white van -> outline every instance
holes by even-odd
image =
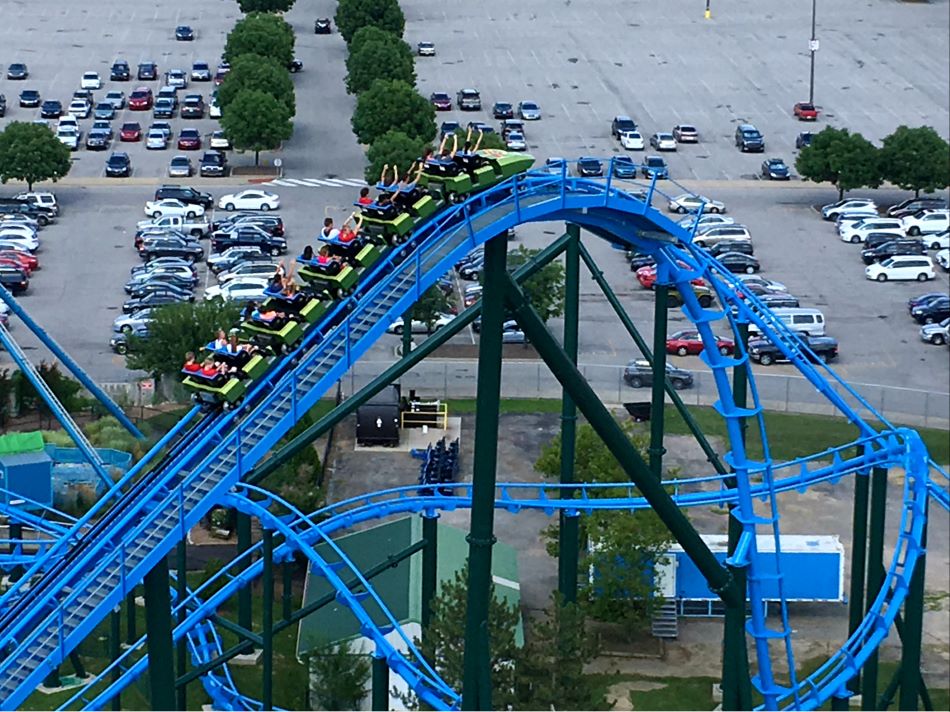
[[[702,229],[698,230],[693,239],[693,244],[703,248],[708,248],[724,240],[739,241],[751,241],[751,234],[745,226],[733,224],[731,225],[713,225],[706,229]]]
[[[805,335],[814,336],[825,336],[825,319],[823,314],[820,310],[809,308],[776,308],[771,311],[790,329]],[[749,327],[750,333],[757,335],[762,333],[753,322]]]
[[[37,205],[51,210],[54,215],[59,216],[59,207],[55,195],[50,192],[22,192],[14,196],[18,199],[28,201]]]

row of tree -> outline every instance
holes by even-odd
[[[802,177],[814,182],[828,182],[837,186],[840,198],[849,190],[864,187],[876,188],[886,181],[905,190],[913,190],[916,197],[921,191],[934,192],[950,185],[950,145],[933,128],[925,126],[913,128],[902,125],[884,139],[879,149],[859,133],[851,133],[846,129],[827,127],[814,136],[810,145],[802,149],[796,161],[796,168]]]
[[[295,35],[292,28],[283,18],[268,12],[251,12],[236,23],[227,38],[223,58],[232,65],[218,92],[217,102],[223,112],[220,121],[225,134],[236,149],[255,151],[255,165],[259,164],[260,151],[276,149],[293,134],[292,118],[296,111],[294,87],[288,70],[294,58]]]
[[[19,180],[27,183],[30,191],[35,183],[49,180],[56,181],[68,174],[71,167],[71,150],[59,140],[48,126],[36,123],[13,121],[0,134],[0,182],[5,184],[10,180]]]

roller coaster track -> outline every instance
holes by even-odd
[[[731,503],[743,530],[732,564],[747,568],[752,615],[747,627],[756,649],[758,675],[753,679],[768,707],[816,708],[838,693],[883,640],[905,596],[921,543],[928,494],[946,507],[946,474],[931,465],[917,433],[893,427],[833,372],[713,258],[689,244],[689,234],[651,206],[655,183],[643,201],[606,182],[528,171],[443,210],[416,229],[409,241],[369,270],[352,295],[338,305],[253,387],[241,407],[180,426],[129,473],[111,495],[36,558],[26,575],[0,599],[0,706],[15,709],[213,506],[224,502],[256,516],[281,539],[278,556],[297,549],[309,558],[312,570],[328,580],[390,665],[422,699],[436,707],[457,707],[458,697],[423,660],[400,631],[408,655],[396,650],[363,606],[368,601],[388,615],[374,590],[329,536],[357,522],[401,513],[469,507],[470,488],[459,484],[449,495],[409,488],[377,493],[334,505],[308,518],[261,490],[239,482],[279,440],[431,285],[472,249],[518,224],[535,221],[574,222],[615,244],[655,254],[659,280],[678,288],[687,313],[707,345],[714,344],[712,323],[754,322],[858,431],[859,438],[848,445],[786,463],[772,461],[754,378],[750,374],[751,408],[735,407],[727,371],[749,361],[741,344],[731,358],[706,347],[702,356],[713,372],[720,396],[716,407],[726,422],[731,449],[727,457],[737,486],[728,489],[720,475],[670,481],[676,504]],[[782,584],[777,561],[766,568],[754,546],[760,527],[771,531],[779,544],[776,494],[853,474],[863,477],[874,466],[904,468],[904,505],[898,543],[882,589],[855,634],[815,673],[784,688],[775,682],[768,640],[782,639],[790,670],[795,669],[784,599],[780,629],[769,628],[760,613],[765,569]],[[648,505],[630,485],[624,490],[575,485],[577,500],[557,500],[557,486],[500,484],[495,504],[510,511],[529,509],[574,514],[606,508],[634,510]],[[187,617],[175,630],[176,640],[185,634],[194,661],[208,661],[222,650],[208,618],[218,603],[260,572],[258,560],[202,601],[203,587],[175,606],[186,606]],[[226,671],[202,678],[217,707],[252,708],[257,704],[238,693]],[[143,660],[131,661],[134,649],[119,664],[120,680],[91,700],[85,691],[76,700],[95,709],[142,671]],[[746,456],[739,423],[746,418],[757,423],[765,450],[761,462]],[[689,285],[699,275],[717,292],[722,309],[702,309]],[[334,554],[330,562],[318,556],[311,546],[324,541]],[[355,575],[360,589],[353,594],[339,572]],[[767,516],[755,513],[755,498],[769,503]],[[272,504],[280,504],[290,515],[273,514]]]

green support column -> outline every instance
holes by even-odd
[[[902,637],[902,651],[900,683],[899,710],[917,710],[921,676],[920,672],[926,562],[925,554],[927,543],[927,522],[929,498],[924,503],[924,527],[922,535],[922,551],[916,563],[911,579],[908,594],[904,604],[904,633]]]
[[[238,589],[238,624],[249,631],[253,629],[253,610],[251,583]],[[237,537],[237,551],[238,555],[244,554],[251,546],[251,521],[249,515],[238,512],[236,521]],[[245,561],[245,566],[249,563]]]
[[[474,463],[470,533],[467,538],[469,545],[469,574],[463,667],[462,708],[466,710],[491,710],[490,652],[488,648],[488,603],[491,591],[491,573],[492,547],[495,541],[493,532],[502,356],[502,332],[505,315],[505,297],[507,245],[506,236],[491,238],[485,245],[484,282],[482,301],[482,327],[480,331],[477,402],[473,457]]]
[[[121,654],[121,607],[117,606],[110,615],[110,662],[113,662],[119,658]],[[113,696],[111,703],[111,709],[116,712],[121,709],[121,695],[120,693]],[[111,677],[111,682],[114,683],[119,680],[120,671],[117,667],[112,670]]]
[[[745,632],[745,618],[746,572],[744,568],[727,566],[744,598],[741,606],[727,606],[724,615],[722,676],[723,710],[747,710],[752,708],[751,687]],[[733,394],[735,405],[741,408],[747,407],[748,381],[747,362],[736,366],[733,373]],[[732,514],[735,505],[730,505],[728,524],[728,554],[733,555],[742,532],[742,525]],[[748,323],[739,322],[737,326],[737,338],[742,345],[748,342]],[[733,475],[724,480],[727,487],[735,488],[737,483]],[[744,441],[747,423],[744,417],[739,423]]]
[[[274,596],[273,563],[273,532],[266,528],[263,533],[262,610],[262,656],[261,660],[262,672],[262,709],[267,710],[273,709],[273,600]]]
[[[658,480],[662,480],[664,447],[664,437],[665,383],[666,377],[666,348],[668,317],[669,285],[656,283],[655,288],[653,363],[653,377],[651,403],[651,427],[649,451],[650,468]]]
[[[183,538],[177,545],[177,570],[176,589],[178,602],[184,601],[187,597],[187,540]],[[177,644],[176,655],[177,666],[176,675],[179,679],[187,672],[188,656],[186,639],[183,635]],[[176,686],[177,704],[177,709],[182,710],[187,709],[187,685]],[[176,623],[181,624],[186,620],[186,611],[182,606],[178,611]]]
[[[849,637],[855,632],[863,620],[864,612],[864,590],[866,574],[867,541],[868,512],[870,475],[857,474],[855,478],[854,503],[853,509],[851,563],[849,597]],[[861,675],[859,671],[848,683],[848,688],[855,696],[861,692]]]
[[[731,575],[719,562],[663,486],[655,477],[619,424],[548,331],[540,317],[516,283],[505,278],[505,295],[511,311],[529,339],[557,379],[567,389],[581,412],[665,525],[706,579],[711,590],[717,593],[726,604],[742,605],[744,600]]]
[[[886,506],[887,469],[874,467],[871,473],[871,490],[867,569],[866,600],[865,611],[869,608],[878,594],[882,583],[886,574],[883,561],[883,552]],[[863,666],[862,695],[862,710],[872,710],[876,709],[878,680],[878,652],[874,651]]]
[[[436,593],[438,578],[438,516],[429,516],[422,514],[422,536],[425,543],[422,555],[422,579],[421,583],[422,591],[421,599],[422,605],[421,621],[423,630],[423,636],[425,636],[431,619],[431,606]]]
[[[580,229],[578,225],[567,224],[567,233],[572,237],[565,251],[565,294],[563,348],[573,364],[577,362],[579,313]],[[558,571],[559,591],[563,601],[567,603],[576,603],[577,595],[579,544],[579,516],[569,516],[562,510],[559,515]],[[562,390],[560,484],[574,483],[575,449],[577,418],[576,406],[567,391]],[[561,499],[571,499],[574,491],[564,488],[560,493]]]
[[[388,710],[389,706],[389,692],[388,688],[389,678],[389,670],[385,657],[373,655],[372,660],[372,678],[371,701],[371,709],[375,711]]]
[[[133,645],[138,638],[137,633],[137,609],[135,601],[135,593],[136,587],[132,586],[126,597],[127,625],[127,637],[126,641],[129,646]]]
[[[171,602],[169,583],[169,570],[166,558],[162,558],[144,577],[146,628],[148,651],[148,664],[150,695],[150,705],[152,710],[174,710],[176,703],[174,664],[174,648],[172,638]]]

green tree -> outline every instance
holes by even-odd
[[[285,105],[292,117],[295,113],[295,94],[293,82],[287,69],[272,58],[255,55],[242,55],[236,58],[218,90],[217,104],[224,112],[238,94],[244,90],[258,90],[271,95]]]
[[[188,351],[197,351],[214,338],[217,329],[226,329],[238,319],[240,306],[218,300],[202,302],[176,304],[158,308],[154,313],[154,319],[149,326],[149,338],[138,343],[129,353],[127,360],[128,368],[145,371],[157,377],[178,372]]]
[[[296,0],[238,0],[240,10],[245,13],[257,12],[272,13],[283,13],[289,11],[293,6]]]
[[[438,285],[434,285],[423,293],[411,310],[413,319],[425,323],[427,328],[431,332],[436,322],[442,314],[446,313],[453,307],[453,300]]]
[[[278,148],[281,142],[290,138],[293,131],[293,126],[290,120],[291,116],[285,104],[269,94],[259,90],[245,89],[238,93],[226,110],[222,110],[220,122],[225,134],[237,150],[253,150],[255,155],[255,165],[259,165],[259,155],[261,150],[272,150]]]
[[[516,672],[517,684],[518,708],[542,710],[554,709],[597,710],[609,710],[614,706],[606,698],[607,686],[596,676],[584,673],[584,668],[599,654],[595,636],[587,630],[585,613],[579,604],[565,603],[556,592],[543,618],[531,620],[526,633],[526,643],[519,656]]]
[[[361,143],[370,145],[390,130],[398,130],[410,137],[427,143],[432,141],[436,135],[435,114],[434,109],[429,101],[418,93],[411,85],[399,80],[376,79],[369,88],[358,96],[356,107],[351,120],[353,130]]]
[[[69,172],[71,165],[71,151],[55,135],[48,127],[37,124],[13,121],[0,134],[0,182],[5,183],[12,179],[26,182],[30,191],[35,183],[48,180],[57,181]]]
[[[539,314],[545,321],[563,315],[565,292],[565,276],[563,264],[552,261],[546,265],[523,285],[524,291]],[[539,253],[540,249],[529,249],[521,245],[515,250],[508,253],[508,267],[511,272],[529,261]]]
[[[233,63],[240,55],[251,54],[273,58],[280,66],[287,67],[293,59],[295,38],[292,27],[282,18],[274,14],[255,12],[247,15],[236,24],[227,37],[223,57],[227,61]]]
[[[882,175],[889,182],[905,190],[913,190],[917,198],[922,191],[929,193],[950,186],[950,144],[945,140],[932,128],[928,126],[913,128],[902,125],[883,140],[879,155]]]
[[[347,46],[348,53],[352,54],[360,50],[363,45],[367,43],[382,41],[387,41],[393,39],[400,41],[400,37],[390,32],[375,25],[368,25],[358,28]]]
[[[335,15],[335,21],[341,35],[348,44],[359,29],[366,26],[376,26],[401,38],[405,27],[405,17],[397,0],[340,0]]]
[[[367,151],[368,164],[364,171],[364,177],[368,184],[373,185],[378,181],[384,166],[398,166],[401,172],[408,170],[412,163],[421,157],[427,143],[419,139],[409,137],[402,131],[391,129],[374,140]]]
[[[10,413],[15,386],[14,380],[9,369],[0,370],[0,428],[5,428],[7,423]]]
[[[423,632],[423,641],[413,641],[418,649],[450,687],[457,690],[462,689],[468,583],[468,560],[451,580],[443,582],[438,593],[432,602],[431,619],[428,627]],[[506,603],[497,596],[493,586],[488,612],[488,631],[490,654],[490,677],[492,685],[492,704],[494,709],[507,709],[515,703],[515,664],[519,656],[515,634],[520,615],[517,606]],[[418,707],[418,702],[412,694],[402,700],[410,707]]]
[[[846,191],[863,186],[876,187],[881,183],[880,166],[877,149],[859,134],[852,134],[846,129],[836,129],[832,127],[827,127],[813,137],[811,145],[802,149],[796,161],[796,168],[803,177],[814,182],[830,182],[838,188],[840,200]]]
[[[346,79],[347,91],[352,94],[357,94],[369,88],[375,79],[400,80],[411,86],[415,85],[416,78],[412,52],[408,44],[395,35],[383,32],[376,32],[366,39],[365,32],[373,28],[367,27],[360,30],[357,35],[364,33],[358,44],[354,41],[350,48],[346,61],[347,75]]]
[[[370,663],[367,655],[355,653],[347,641],[341,644],[327,647],[310,655],[310,668],[313,680],[311,691],[313,697],[311,701],[315,709],[334,710],[346,710],[359,709],[360,703],[366,695],[366,685],[370,677]]]
[[[619,624],[631,635],[648,624],[656,607],[662,601],[652,571],[674,540],[657,515],[650,509],[633,512],[601,512],[580,516],[581,548],[587,551],[586,559],[580,564],[585,572],[591,567],[597,572],[594,582],[583,587],[580,592],[588,613],[596,619]],[[577,428],[574,468],[575,481],[599,483],[627,482],[629,478],[590,424],[584,424]],[[535,465],[537,471],[550,478],[559,477],[561,444],[560,436],[556,436],[543,450]],[[646,458],[646,437],[634,432],[631,421],[623,421],[621,425],[638,451]],[[545,531],[548,553],[557,556],[557,530],[555,525]],[[599,497],[627,496],[622,492],[609,488],[599,492]]]

